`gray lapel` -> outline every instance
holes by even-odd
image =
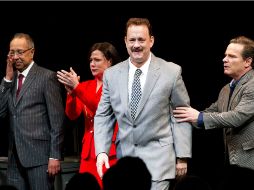
[[[17,105],[23,95],[24,95],[28,88],[30,86],[36,75],[37,70],[37,66],[34,62],[34,65],[33,65],[28,73],[28,74],[22,86],[18,99],[16,99],[16,94],[15,97],[15,106]]]
[[[229,105],[229,100],[230,88],[228,84],[227,88],[224,89],[222,95],[223,96],[222,99],[224,100],[222,104],[223,105],[219,105],[223,111],[228,111]]]
[[[158,79],[160,74],[159,69],[160,69],[159,64],[154,58],[154,56],[152,56],[152,59],[148,70],[147,77],[144,88],[142,95],[142,97],[140,101],[140,103],[137,110],[136,117],[138,116],[146,103]]]
[[[244,84],[250,80],[253,76],[254,75],[254,71],[251,69],[250,71],[246,73],[236,86],[232,94],[229,104],[229,109],[231,105],[233,100],[237,95],[238,93],[241,89],[243,84]]]
[[[128,60],[127,60],[123,62],[123,67],[119,70],[119,74],[118,87],[120,93],[120,97],[123,107],[121,108],[126,109],[125,112],[125,113],[132,121],[132,118],[130,112],[128,101],[128,77],[129,69]]]

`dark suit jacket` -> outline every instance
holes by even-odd
[[[61,152],[63,141],[63,132],[64,110],[61,94],[60,86],[55,73],[47,69],[40,67],[34,63],[25,80],[17,100],[16,98],[17,82],[16,84],[17,72],[12,82],[7,82],[3,79],[0,86],[0,116],[5,116],[8,112],[10,120],[9,152],[9,158],[14,142],[16,145],[17,152],[21,163],[24,167],[30,167],[43,164],[47,164],[49,158],[61,159]]]

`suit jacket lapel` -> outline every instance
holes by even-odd
[[[229,101],[230,87],[228,86],[223,92],[223,98],[222,99],[224,100],[223,103],[224,104],[218,105],[221,106],[222,111],[227,111],[229,106]]]
[[[136,117],[138,116],[146,103],[157,81],[159,76],[159,62],[158,64],[154,56],[152,55],[151,63],[150,63],[149,67],[145,84],[144,88],[140,102],[140,103],[137,110]]]
[[[241,90],[242,86],[243,85],[247,82],[253,77],[254,73],[254,71],[252,70],[251,70],[245,74],[242,79],[241,78],[238,84],[237,84],[233,92],[230,100],[228,108],[229,107],[230,109],[233,100],[237,95],[240,90]]]
[[[127,108],[125,111],[125,113],[129,119],[132,119],[129,107],[129,103],[128,84],[128,77],[129,69],[128,60],[127,60],[123,62],[123,66],[119,71],[118,90],[119,88],[121,102],[123,103],[123,107],[124,109]]]
[[[17,99],[16,98],[16,94],[15,97],[16,101],[14,102],[16,102],[15,106],[16,106],[21,98],[27,90],[29,86],[30,86],[36,75],[37,67],[37,66],[34,62],[34,65],[33,65],[28,73],[28,74],[23,84],[19,95]]]
[[[14,82],[13,80],[14,84],[13,83],[14,87],[12,90],[12,98],[14,106],[16,105],[16,100],[17,102],[16,98],[17,86],[17,71],[14,76]]]

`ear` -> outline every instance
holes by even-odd
[[[35,50],[34,47],[31,51],[31,57],[35,56],[34,55]]]
[[[155,41],[154,36],[151,36],[150,39],[150,48],[152,48],[154,43],[154,39]]]
[[[252,64],[253,58],[249,57],[245,60],[245,67],[250,67]]]
[[[112,66],[112,59],[109,59],[108,61],[109,67]]]
[[[127,44],[127,36],[125,36],[124,39],[125,44]]]

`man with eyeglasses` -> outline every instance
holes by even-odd
[[[61,151],[63,143],[63,132],[64,110],[61,94],[60,84],[57,80],[56,73],[37,65],[33,60],[35,50],[32,38],[28,34],[20,33],[16,33],[10,43],[10,48],[7,59],[6,74],[0,85],[0,116],[3,117],[9,114],[10,129],[7,176],[7,183],[14,186],[19,190],[50,190],[54,188],[54,176],[59,173],[60,169]]]

